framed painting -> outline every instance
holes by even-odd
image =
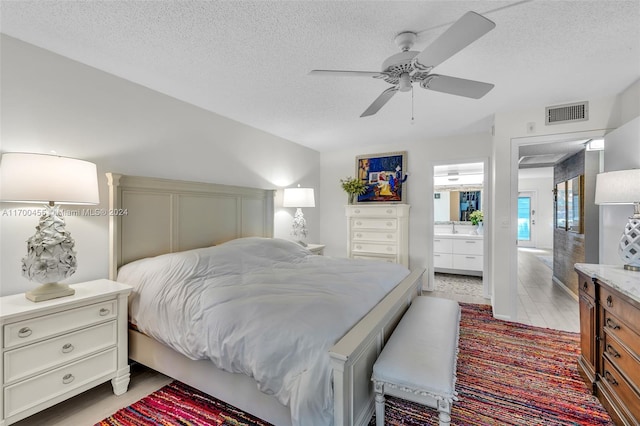
[[[361,155],[356,157],[356,174],[361,181],[366,185],[366,192],[358,196],[356,202],[359,203],[402,203],[406,202],[406,167],[407,151],[395,152],[369,155]]]

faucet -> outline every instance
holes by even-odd
[[[452,229],[452,234],[456,234],[457,232],[455,228],[455,222],[453,221],[451,221]]]

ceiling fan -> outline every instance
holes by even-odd
[[[432,69],[452,56],[494,28],[496,23],[472,11],[465,14],[432,43],[421,52],[410,50],[417,37],[417,33],[408,31],[398,34],[395,39],[396,44],[402,51],[386,59],[382,65],[382,72],[329,70],[312,70],[309,75],[322,75],[368,77],[381,79],[394,86],[387,89],[362,113],[361,117],[370,116],[376,113],[399,91],[403,92],[410,91],[414,82],[419,83],[422,88],[476,99],[481,98],[492,89],[495,85],[487,83],[431,73]]]

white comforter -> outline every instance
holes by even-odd
[[[134,291],[130,300],[130,317],[140,330],[193,359],[210,358],[218,368],[254,377],[261,391],[275,395],[281,403],[290,406],[294,425],[331,425],[333,420],[333,400],[328,350],[387,293],[410,272],[402,265],[315,256],[299,245],[285,240],[257,238],[243,238],[217,246],[139,260],[122,267],[117,280],[134,285]]]

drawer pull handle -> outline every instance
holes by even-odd
[[[358,237],[362,237],[362,234],[361,233],[357,233],[356,236]]]
[[[466,256],[467,259],[475,259],[475,257],[473,256]]]
[[[360,211],[359,209],[355,209],[357,210],[353,210],[355,211],[353,212],[357,214],[361,212]]]
[[[62,378],[62,382],[65,384],[68,384],[74,381],[75,377],[71,374],[67,374]]]
[[[464,241],[468,244],[475,244],[475,241]]]
[[[64,345],[63,345],[62,349],[62,353],[69,353],[73,351],[74,350],[74,346],[72,344],[68,343]]]
[[[387,222],[386,225],[390,227],[391,226],[394,224],[391,222]]]
[[[100,317],[101,316],[105,316],[109,314],[110,312],[110,310],[106,308],[101,308],[99,312]]]
[[[438,254],[434,254],[434,257],[440,257],[440,255]]]
[[[606,300],[607,305],[608,307],[612,307],[613,306],[613,302],[612,297],[613,296],[609,295]]]
[[[606,326],[614,330],[616,330],[620,329],[620,326],[613,321],[612,322],[611,318],[607,318],[606,321]]]
[[[18,337],[21,338],[25,338],[31,335],[32,334],[32,330],[28,327],[22,327],[18,332]]]
[[[583,288],[586,292],[588,288],[588,283],[585,281],[583,284]]]
[[[361,249],[363,247],[361,245],[357,245],[356,247],[357,249]]]
[[[617,387],[618,383],[617,381],[609,371],[605,371],[605,378],[607,381],[608,382],[613,385]]]
[[[607,344],[607,353],[611,356],[615,358],[619,358],[620,356],[620,354],[609,344]]]
[[[436,239],[435,238],[434,242],[439,242],[442,240]]]
[[[393,213],[393,210],[392,209],[388,209],[385,211],[389,214]]]
[[[387,234],[387,238],[390,239],[394,238],[393,237],[393,234]]]
[[[357,221],[356,224],[356,225],[360,225],[358,226],[362,225],[362,222],[361,221]]]

